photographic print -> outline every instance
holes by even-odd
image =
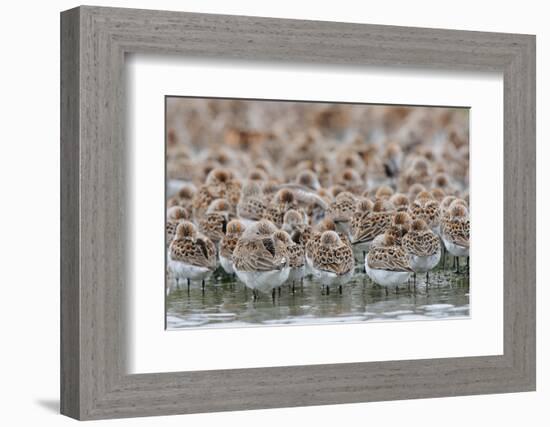
[[[166,196],[165,248],[166,254],[166,329],[322,324],[464,318],[470,316],[469,250],[470,242],[469,167],[469,108],[247,99],[232,99],[167,96],[165,100]]]

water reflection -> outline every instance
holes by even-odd
[[[419,278],[416,288],[404,286],[396,293],[392,291],[387,295],[384,289],[375,285],[364,274],[358,273],[352,281],[344,287],[341,295],[335,288],[327,295],[322,293],[320,285],[309,279],[305,279],[303,287],[297,285],[294,292],[284,285],[280,295],[273,300],[271,296],[263,295],[256,302],[252,298],[252,292],[241,283],[228,276],[214,275],[206,284],[204,292],[199,285],[192,285],[188,292],[186,286],[176,290],[174,283],[169,283],[172,289],[167,299],[167,329],[207,327],[230,327],[270,325],[321,324],[331,323],[406,320],[443,319],[469,316],[469,277],[465,275],[457,275],[448,271],[438,271],[430,273],[430,285],[426,287],[424,280]]]

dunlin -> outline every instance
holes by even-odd
[[[415,273],[426,273],[426,283],[429,283],[429,271],[436,267],[440,260],[441,256],[441,245],[439,237],[432,231],[422,219],[418,219],[413,221],[409,232],[402,238],[402,245],[409,257],[409,262],[411,267]]]
[[[405,194],[401,193],[396,193],[390,197],[390,201],[394,206],[397,212],[405,212],[408,210],[409,204],[409,199]]]
[[[296,183],[312,190],[316,191],[321,188],[317,175],[313,171],[309,170],[304,170],[297,175],[296,179]]]
[[[226,232],[220,244],[219,256],[220,258],[220,263],[222,267],[227,274],[234,274],[233,261],[233,253],[237,244],[238,240],[244,232],[245,228],[241,221],[234,219],[228,223]]]
[[[380,185],[376,191],[375,196],[375,200],[385,199],[388,200],[393,196],[394,192],[394,190],[390,187],[386,185]]]
[[[205,235],[217,245],[223,238],[225,236],[227,225],[233,216],[230,211],[231,207],[225,199],[217,199],[212,201],[205,214],[198,222],[199,226],[199,231]]]
[[[294,194],[292,190],[285,188],[278,191],[267,207],[264,214],[264,218],[274,223],[277,227],[281,227],[283,223],[284,215],[288,210],[292,209],[296,209],[298,207],[298,203]]]
[[[403,248],[396,245],[393,237],[386,233],[382,246],[378,246],[371,249],[368,254],[365,261],[365,270],[367,274],[373,282],[386,288],[386,295],[388,292],[388,287],[397,287],[407,281],[413,271],[409,263],[407,255]]]
[[[262,189],[258,183],[254,181],[250,181],[244,185],[240,199],[237,205],[237,214],[245,226],[246,225],[250,225],[262,219],[266,209],[266,205],[263,199],[264,198]]]
[[[189,220],[188,213],[186,209],[180,206],[174,206],[167,209],[166,232],[166,246],[168,247],[172,241],[175,235],[178,224],[184,220]]]
[[[354,195],[347,191],[345,191],[338,194],[333,202],[328,206],[327,216],[333,220],[336,226],[336,231],[349,235],[350,233],[350,223],[356,207],[356,200]]]
[[[424,220],[430,229],[435,232],[439,229],[439,202],[437,202],[429,192],[423,191],[418,194],[416,198],[411,204],[408,211],[409,214],[413,220],[420,219]]]
[[[225,198],[231,205],[236,206],[239,200],[241,192],[241,183],[235,177],[233,172],[228,169],[216,168],[209,172],[204,185],[200,186],[196,194],[194,195],[192,204],[193,208],[193,213],[195,218],[202,218],[212,201],[219,198]]]
[[[216,248],[212,241],[205,236],[199,233],[193,223],[187,221],[183,221],[176,227],[176,235],[169,247],[168,267],[172,272],[178,285],[180,279],[187,279],[188,288],[191,281],[202,281],[203,290],[205,278],[215,270],[216,266]]]
[[[292,240],[288,233],[282,230],[279,230],[274,233],[274,239],[277,239],[285,244],[288,254],[290,271],[287,282],[292,288],[293,293],[297,282],[302,282],[306,270],[305,261],[305,252],[304,245],[300,243],[300,232],[298,231],[293,234],[297,241]]]
[[[323,287],[325,287],[328,293],[331,285],[338,285],[340,293],[342,290],[342,285],[347,284],[352,277],[354,269],[354,259],[352,250],[350,246],[341,240],[338,234],[333,231],[325,231],[313,245],[309,246],[309,251],[306,252],[306,259],[310,269],[315,277],[319,280]]]
[[[293,235],[299,235],[298,241],[303,245],[305,245],[311,236],[312,232],[311,226],[308,225],[304,216],[301,212],[293,209],[291,209],[285,213],[283,220],[282,230],[286,231],[294,240]]]
[[[402,166],[403,157],[403,153],[401,147],[396,143],[389,143],[386,147],[384,151],[382,159],[385,172],[387,177],[392,180],[396,178],[399,174]]]
[[[355,212],[352,223],[352,242],[357,251],[361,251],[364,259],[365,254],[369,251],[370,245],[377,236],[384,233],[391,224],[395,211],[393,206],[389,201],[383,200],[378,200],[370,210],[364,209]],[[367,203],[362,207],[367,208]]]
[[[467,210],[457,199],[451,205],[448,214],[441,224],[441,237],[448,252],[455,257],[456,271],[458,273],[460,269],[459,257],[466,257],[469,264],[470,228],[470,222]]]
[[[288,278],[290,270],[289,265],[289,258],[285,243],[274,236],[277,229],[272,223],[266,220],[262,220],[246,228],[238,242],[233,254],[233,262],[234,270],[240,280],[249,288],[253,290],[255,298],[258,296],[257,291],[267,293],[274,290],[283,284]]]

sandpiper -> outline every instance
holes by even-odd
[[[197,190],[196,187],[192,184],[185,183],[180,187],[175,195],[168,200],[168,206],[180,206],[189,209],[189,212],[192,208],[192,200]]]
[[[412,220],[409,214],[405,212],[398,212],[392,217],[391,226],[397,230],[397,238],[398,240],[397,242],[400,246],[401,242],[401,239],[408,233],[410,229],[412,224]]]
[[[237,205],[237,214],[245,226],[251,225],[261,219],[265,213],[266,205],[263,199],[264,198],[262,190],[259,183],[255,181],[249,181],[244,185],[240,199]]]
[[[300,243],[300,231],[296,231],[293,235],[295,240],[292,239],[288,233],[282,230],[279,230],[274,233],[273,237],[277,239],[285,244],[289,259],[289,266],[290,270],[287,282],[294,292],[296,283],[298,282],[302,283],[303,278],[306,270],[305,261],[305,252],[304,245]]]
[[[394,190],[390,187],[386,185],[381,185],[376,191],[375,196],[375,200],[385,199],[389,200],[393,195],[394,194]]]
[[[181,221],[185,220],[189,220],[188,213],[186,209],[180,206],[173,206],[167,209],[166,232],[166,247],[168,247],[172,241],[175,235],[177,226]]]
[[[339,292],[342,293],[342,285],[346,284],[352,278],[355,264],[352,250],[350,246],[341,240],[340,236],[335,231],[325,231],[312,245],[308,246],[309,251],[306,251],[306,260],[310,269],[315,276],[326,290],[329,294],[331,285],[338,285]]]
[[[179,285],[179,279],[186,279],[189,288],[191,281],[197,280],[201,281],[204,290],[205,279],[216,269],[216,248],[212,241],[198,232],[194,224],[188,221],[183,221],[176,227],[176,235],[169,248],[168,267],[172,272],[176,280],[176,285]]]
[[[416,280],[416,273],[426,273],[426,284],[429,284],[429,271],[433,269],[439,263],[441,256],[441,245],[439,237],[432,231],[422,219],[417,219],[412,222],[409,232],[402,238],[402,246],[409,257],[409,262],[414,274]]]
[[[419,184],[425,187],[430,185],[432,179],[431,176],[430,162],[424,157],[418,157],[411,161],[410,166],[400,175],[399,180],[399,185],[400,189],[405,190],[415,184]]]
[[[456,189],[454,185],[446,172],[439,172],[434,176],[432,184],[432,188],[441,190],[445,194],[456,194]]]
[[[236,206],[239,200],[241,192],[241,183],[235,177],[234,173],[230,169],[217,168],[210,171],[207,176],[205,184],[201,185],[193,197],[192,205],[194,218],[202,218],[213,200],[220,198],[226,199],[231,205]]]
[[[199,231],[203,233],[217,245],[223,238],[225,236],[227,225],[233,216],[230,211],[231,207],[225,199],[217,199],[212,201],[207,210],[203,218],[198,221]]]
[[[459,261],[459,257],[467,257],[467,261],[469,265],[469,248],[470,244],[469,240],[470,228],[470,222],[467,210],[457,199],[450,206],[448,214],[441,224],[441,237],[448,252],[455,257],[456,271],[458,273],[460,269]]]
[[[439,202],[437,202],[429,192],[423,191],[418,194],[416,198],[409,207],[408,213],[413,220],[419,219],[423,219],[431,230],[435,232],[439,229]]]
[[[220,263],[222,267],[227,274],[234,274],[233,259],[233,253],[239,239],[244,232],[245,228],[241,221],[234,219],[227,224],[226,232],[220,244],[219,256],[220,258]]]
[[[254,298],[258,297],[257,290],[266,293],[273,291],[284,283],[288,278],[290,270],[288,253],[286,249],[286,244],[274,235],[277,230],[274,224],[266,220],[262,220],[246,228],[239,240],[233,253],[233,266],[238,278],[249,288],[253,290]]]
[[[403,153],[400,146],[396,143],[392,142],[386,145],[382,158],[384,170],[387,177],[392,180],[396,178],[399,174],[402,166],[403,157]]]
[[[345,234],[350,235],[350,223],[356,207],[356,200],[354,195],[346,190],[342,192],[338,193],[333,202],[328,206],[327,216],[332,219],[336,226],[336,231]]]
[[[398,286],[406,282],[413,271],[409,263],[407,255],[404,249],[395,244],[395,239],[386,232],[382,245],[372,248],[369,252],[365,260],[365,270],[370,279],[377,284],[386,287],[386,295],[388,292],[388,287],[395,287],[397,292]]]
[[[297,201],[295,196],[292,190],[284,188],[277,192],[266,209],[264,214],[264,218],[270,221],[278,227],[282,226],[284,217],[284,215],[288,210],[297,208]]]
[[[336,226],[333,220],[329,218],[325,218],[316,225],[312,230],[312,232],[309,238],[305,244],[306,256],[308,252],[311,253],[314,247],[319,244],[322,234],[326,231],[336,231],[343,243],[347,245],[351,248],[351,243],[347,234],[343,233],[338,233],[336,230]]]
[[[390,201],[394,206],[397,212],[405,212],[408,210],[409,204],[409,199],[405,194],[401,193],[395,193],[390,197]]]
[[[345,191],[347,191],[355,195],[360,195],[364,190],[365,185],[363,180],[360,175],[356,170],[351,168],[347,168],[342,172],[338,174],[335,178],[336,183],[344,187]]]
[[[319,190],[321,187],[317,176],[314,171],[308,170],[304,170],[299,173],[296,178],[296,183],[312,190],[315,191]]]
[[[306,221],[306,217],[299,211],[292,209],[285,213],[283,220],[282,230],[286,231],[294,240],[293,236],[299,234],[299,244],[305,245],[311,236],[312,232],[311,226],[308,225]]]
[[[442,202],[442,201],[445,197],[445,193],[442,189],[438,188],[434,188],[430,190],[430,193],[433,198],[440,203]]]
[[[409,201],[414,201],[419,193],[427,191],[425,187],[421,184],[415,183],[409,187],[407,197],[408,195]]]
[[[384,233],[391,224],[395,213],[393,205],[388,201],[383,199],[378,201],[368,210],[368,203],[363,203],[354,214],[352,222],[352,243],[356,252],[362,254],[361,261],[363,263],[367,252],[369,251],[372,241],[379,235]]]

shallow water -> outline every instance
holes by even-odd
[[[262,295],[254,301],[252,293],[240,282],[218,271],[206,282],[204,292],[199,284],[193,283],[188,292],[187,285],[176,290],[174,282],[168,281],[172,289],[166,301],[167,315],[167,329],[237,327],[247,326],[274,325],[319,324],[351,322],[366,322],[396,320],[420,320],[468,317],[470,312],[469,299],[469,275],[440,270],[431,272],[429,286],[426,287],[424,275],[418,277],[416,287],[404,285],[397,291],[391,290],[386,296],[386,290],[376,285],[364,274],[358,271],[350,283],[344,286],[341,295],[336,288],[331,288],[330,293],[323,292],[319,284],[308,278],[304,279],[303,287],[297,284],[293,293],[286,285],[282,287],[280,296]]]

